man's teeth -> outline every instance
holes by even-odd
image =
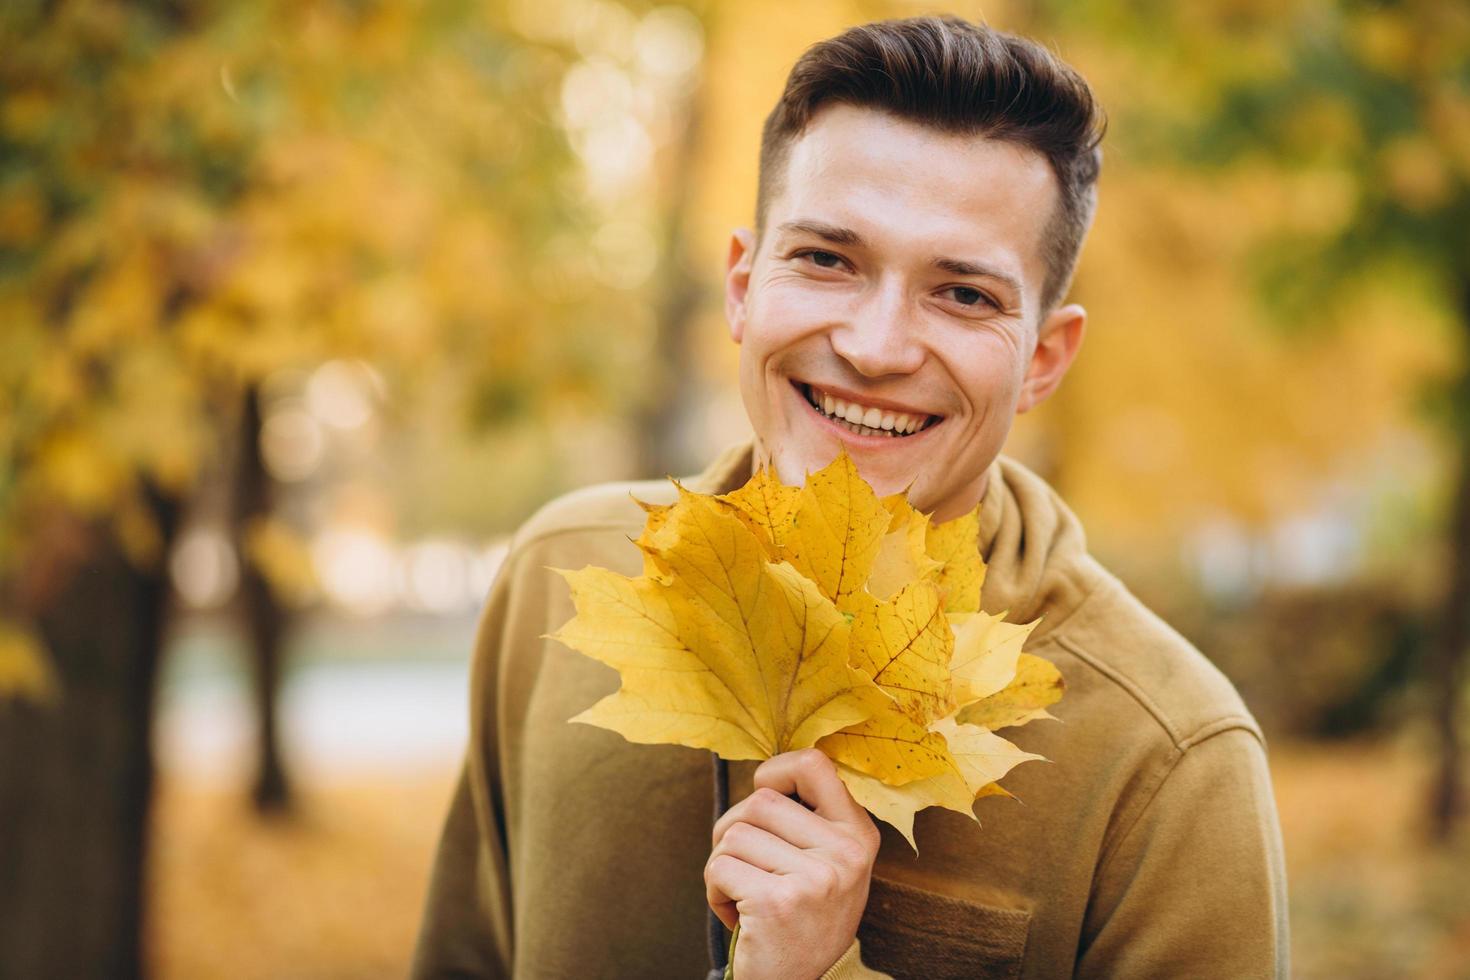
[[[811,386],[807,386],[807,396],[812,405],[834,421],[838,422],[857,434],[900,436],[912,434],[925,426],[929,417],[898,413],[847,402],[820,391]]]

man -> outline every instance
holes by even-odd
[[[630,745],[613,733],[565,721],[617,687],[614,672],[543,637],[573,615],[565,584],[546,569],[597,564],[636,574],[640,558],[629,542],[643,522],[626,486],[593,488],[552,503],[520,530],[482,619],[473,675],[471,741],[437,859],[414,975],[697,977],[706,970],[705,904],[740,932],[735,968],[740,979],[831,977],[1254,977],[1286,975],[1285,891],[1280,842],[1260,731],[1226,680],[1087,555],[1079,522],[1039,478],[999,454],[1012,421],[1053,392],[1080,349],[1086,313],[1062,302],[1093,209],[1101,120],[1085,82],[1037,44],[949,18],[868,24],[815,46],[800,59],[764,129],[756,231],[736,231],[730,246],[725,305],[755,442],[725,454],[692,484],[702,491],[730,490],[767,462],[793,484],[846,449],[880,494],[909,488],[911,502],[943,521],[980,506],[986,609],[1040,622],[1027,646],[1059,666],[1069,688],[1052,721],[1007,734],[1052,763],[1020,766],[1005,783],[1025,805],[994,797],[976,803],[983,827],[937,808],[916,819],[917,856],[890,827],[879,831],[815,749],[730,768],[731,809],[710,828],[708,754],[680,747]],[[638,499],[669,499],[666,485],[633,485]]]

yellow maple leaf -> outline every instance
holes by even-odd
[[[891,701],[891,705],[875,705],[873,717],[823,739],[818,745],[835,760],[894,786],[941,773],[954,766],[943,737],[929,730],[930,722],[953,709],[949,668],[951,634],[940,605],[938,591],[930,582],[912,582],[885,603],[866,593],[853,598],[857,607],[850,632],[850,663],[874,680]]]
[[[760,543],[746,526],[712,498],[683,491],[648,545],[669,577],[629,579],[598,567],[562,573],[570,583],[578,613],[554,638],[621,671],[622,688],[572,720],[608,727],[634,742],[679,744],[710,749],[730,759],[757,759],[813,745],[822,736],[868,717],[870,709],[862,691],[875,689],[871,679],[847,664],[849,623],[815,587],[789,565],[766,562]]]
[[[973,798],[982,788],[1000,779],[1018,763],[1042,757],[1024,751],[984,727],[959,722],[948,717],[935,722],[933,730],[944,736],[956,763],[956,771],[963,780]]]
[[[669,513],[673,510],[673,505],[648,503],[634,498],[634,502],[644,511],[647,516],[645,527],[635,542],[643,554],[644,574],[651,577],[658,576],[666,577],[669,571],[660,564],[654,544],[654,537],[666,523]]]
[[[950,668],[952,641],[951,630],[941,608],[937,588],[923,581],[908,584],[885,603],[863,595],[852,622],[849,662],[869,676],[892,697],[902,711],[923,726],[954,709]]]
[[[1050,661],[1023,652],[1019,657],[1013,679],[1002,689],[963,708],[957,716],[959,721],[982,726],[991,730],[1022,725],[1032,720],[1052,717],[1045,709],[1060,700],[1065,688],[1060,672]]]
[[[830,465],[809,476],[796,501],[779,555],[812,581],[841,611],[852,612],[867,582],[892,517],[860,474],[850,457],[844,452]]]
[[[763,467],[742,487],[719,498],[735,505],[744,521],[756,531],[771,558],[777,560],[782,559],[787,537],[800,495],[800,490],[781,483],[771,467]]]
[[[924,550],[927,519],[913,510],[901,496],[881,501],[858,473],[850,457],[843,453],[831,465],[810,476],[802,489],[784,487],[769,470],[758,474],[743,488],[722,498],[736,505],[773,545],[773,553],[812,579],[825,596],[852,620],[849,660],[876,682],[889,698],[869,697],[870,717],[818,743],[831,757],[860,771],[895,784],[938,774],[953,766],[942,737],[927,730],[930,721],[953,708],[947,674],[950,639],[935,586],[908,580],[940,571]],[[874,574],[882,581],[874,594]]]
[[[936,525],[932,524],[927,528],[926,548],[930,557],[943,565],[937,579],[947,612],[979,612],[986,567],[979,550],[979,507],[974,510],[953,520]]]
[[[950,613],[954,639],[950,668],[954,709],[930,723],[929,733],[944,736],[949,764],[943,770],[905,783],[879,779],[859,767],[839,764],[839,774],[855,798],[875,815],[896,827],[914,847],[913,824],[918,810],[937,805],[973,817],[973,801],[988,795],[1011,795],[995,782],[1017,763],[1037,758],[992,733],[993,729],[1018,725],[1050,715],[1043,709],[1059,700],[1064,689],[1059,671],[1049,661],[1021,652],[1022,643],[1038,623],[1012,624],[1004,622],[1004,615]],[[845,736],[846,729],[823,740],[819,748]]]
[[[913,831],[916,812],[931,806],[940,806],[974,819],[973,802],[983,795],[1011,795],[995,783],[1018,763],[1043,757],[1026,752],[981,726],[957,723],[952,717],[935,721],[932,731],[945,739],[951,763],[944,771],[928,777],[895,786],[844,765],[839,765],[838,772],[855,799],[877,817],[891,824],[917,849]]]
[[[916,580],[937,581],[944,566],[927,552],[929,518],[912,508],[903,494],[895,494],[882,500],[891,517],[889,528],[881,540],[878,553],[867,583],[867,590],[878,599],[887,599],[905,585]]]
[[[1020,651],[1035,624],[1013,624],[978,610],[985,570],[978,543],[978,511],[937,526],[899,495],[879,499],[845,453],[798,488],[786,486],[767,468],[736,491],[715,497],[680,488],[673,505],[643,504],[647,523],[636,542],[644,555],[644,574],[632,579],[596,567],[568,573],[577,614],[554,638],[621,671],[621,688],[572,720],[606,727],[635,742],[669,742],[713,750],[728,759],[756,759],[815,744],[835,760],[839,774],[859,802],[913,841],[914,816],[926,806],[942,806],[974,817],[973,802],[984,795],[1010,795],[996,783],[1013,765],[1036,757],[993,734],[993,729],[1044,717],[1063,689],[1055,666]]]
[[[929,730],[898,708],[884,695],[868,696],[870,717],[821,739],[817,745],[836,762],[890,785],[900,785],[942,773],[953,767],[954,763],[944,738]]]
[[[1039,621],[1026,624],[1004,623],[1004,614],[991,615],[981,612],[968,615],[950,614],[955,636],[950,670],[953,678],[955,702],[961,707],[996,693],[1010,684],[1015,675],[1023,643]]]

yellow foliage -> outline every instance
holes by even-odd
[[[741,519],[758,532],[767,553],[772,560],[780,560],[786,546],[785,537],[800,496],[799,489],[783,485],[770,468],[762,468],[744,486],[721,498],[735,505]]]
[[[973,612],[979,610],[985,573],[985,566],[978,549],[979,518],[978,509],[944,524],[928,526],[926,537],[926,549],[931,557],[942,565],[937,582],[944,598],[946,610],[952,612]]]
[[[977,725],[991,730],[1022,725],[1032,720],[1051,717],[1045,709],[1061,698],[1064,688],[1063,680],[1055,665],[1039,657],[1023,653],[1018,658],[1013,678],[992,694],[978,700],[959,712],[957,720],[963,723]]]
[[[22,178],[0,188],[0,247],[21,248],[33,245],[45,228],[45,211],[41,196],[33,181]]]
[[[649,518],[637,542],[644,555],[644,574],[633,579],[596,567],[561,572],[571,585],[576,614],[553,638],[620,671],[621,688],[572,720],[615,730],[631,741],[705,747],[729,759],[761,759],[814,744],[832,757],[855,798],[910,839],[916,810],[939,804],[967,814],[977,796],[1005,793],[994,782],[1030,755],[955,712],[970,709],[1014,725],[1041,715],[1062,689],[1054,666],[1019,652],[1030,629],[978,611],[984,565],[979,556],[977,514],[934,527],[901,498],[879,499],[845,453],[798,488],[786,487],[767,469],[732,493],[714,497],[680,489],[674,505],[643,505]]]
[[[204,397],[200,380],[181,365],[172,353],[155,347],[124,348],[114,359],[111,399],[99,409],[98,426],[110,448],[128,461],[129,467],[145,475],[162,489],[181,494],[191,485],[210,438],[206,424],[196,407]]]
[[[984,795],[1010,795],[994,783],[1020,762],[1042,758],[1024,751],[982,727],[956,723],[951,717],[934,722],[934,733],[945,740],[951,761],[944,771],[900,786],[894,786],[840,764],[838,772],[854,798],[876,816],[894,826],[914,847],[913,821],[918,810],[933,806],[941,806],[972,818],[974,801]]]
[[[589,291],[576,304],[551,305],[534,295],[530,272],[546,262],[540,242],[565,220],[564,189],[580,165],[544,104],[576,53],[507,38],[496,13],[473,8],[427,13],[410,4],[349,12],[271,1],[203,13],[184,28],[152,10],[115,4],[10,5],[0,17],[0,30],[28,40],[0,65],[0,127],[23,151],[0,187],[0,444],[26,471],[0,494],[0,538],[14,532],[38,499],[97,516],[145,483],[178,502],[188,498],[202,469],[233,434],[223,431],[247,386],[336,357],[365,358],[392,369],[395,382],[449,388],[460,398],[483,385],[506,383],[517,423],[569,390],[598,397],[597,414],[612,417],[642,389],[626,324],[654,320],[645,290]],[[641,199],[618,211],[650,227],[657,264],[658,203]],[[589,254],[593,229],[567,231],[567,252]],[[519,63],[545,68],[515,84]],[[640,92],[640,101],[663,106],[662,93]],[[133,522],[131,552],[146,538]],[[557,266],[560,281],[579,278]]]
[[[140,498],[135,487],[130,487],[128,492],[121,495],[114,505],[111,522],[113,531],[124,554],[135,567],[146,569],[154,568],[163,557],[164,544],[162,532],[154,515]]]
[[[1420,47],[1409,20],[1394,10],[1370,10],[1348,20],[1347,40],[1352,50],[1368,65],[1388,76],[1402,78],[1411,74],[1420,55]]]
[[[907,715],[922,725],[949,712],[954,707],[949,659],[952,640],[936,587],[929,582],[917,581],[907,584],[889,600],[881,602],[872,595],[861,593],[852,626],[850,661],[886,689]]]
[[[943,571],[944,563],[929,555],[927,543],[929,519],[912,508],[902,494],[896,494],[883,501],[891,516],[889,529],[880,542],[879,553],[867,584],[868,591],[877,598],[886,600],[910,582],[917,580],[938,581]]]
[[[833,464],[808,477],[806,488],[799,496],[785,532],[780,556],[813,581],[844,612],[855,612],[858,600],[877,559],[882,541],[892,520],[890,514],[856,470],[850,458],[844,452]]]
[[[597,567],[563,573],[571,584],[579,615],[555,635],[561,642],[621,670],[623,688],[574,719],[618,731],[632,742],[681,744],[710,749],[728,758],[756,759],[813,745],[819,737],[863,719],[868,711],[859,693],[873,683],[846,663],[848,624],[832,604],[790,566],[765,562],[757,540],[740,521],[705,497],[684,493],[650,546],[669,571],[669,580],[627,579]]]
[[[44,704],[54,702],[59,694],[59,682],[44,647],[34,633],[0,620],[0,704],[9,699],[25,699]]]
[[[37,352],[30,381],[32,395],[39,410],[48,413],[56,413],[78,402],[86,396],[86,385],[79,360],[64,348],[51,348]]]
[[[1380,154],[1386,184],[1393,197],[1407,209],[1419,212],[1428,212],[1446,204],[1455,192],[1454,180],[1446,159],[1435,142],[1421,134],[1389,141]]]
[[[36,469],[44,487],[67,504],[88,515],[96,515],[105,511],[113,504],[128,482],[128,475],[121,461],[103,443],[97,434],[80,427],[60,428],[37,448]]]
[[[956,700],[960,703],[969,703],[999,691],[1013,680],[1024,641],[1040,620],[1024,625],[1004,623],[1004,614],[992,616],[979,611],[973,614],[955,614],[952,619],[956,633],[950,670],[954,679]]]

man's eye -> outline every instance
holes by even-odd
[[[996,305],[987,294],[976,288],[967,286],[956,286],[948,288],[954,300],[964,306],[977,306],[982,304],[992,306]]]
[[[801,254],[817,265],[823,268],[836,268],[842,263],[842,259],[834,253],[818,250],[811,250]]]

